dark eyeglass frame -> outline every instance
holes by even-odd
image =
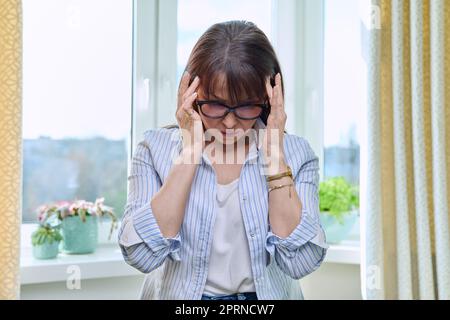
[[[198,107],[204,116],[213,119],[221,119],[226,117],[230,112],[234,113],[237,118],[244,120],[253,120],[259,118],[265,109],[268,109],[268,102],[264,103],[257,103],[247,102],[239,104],[235,106],[229,106],[226,104],[220,101],[216,100],[195,100],[195,102]],[[226,108],[227,110],[223,116],[212,117],[207,115],[203,112],[202,107],[206,104],[218,104]],[[245,107],[249,107],[250,106],[254,106],[261,107],[261,111],[258,116],[257,116],[250,118],[239,117],[235,110],[241,108]]]

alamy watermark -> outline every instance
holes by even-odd
[[[80,290],[81,288],[81,268],[77,265],[71,265],[67,267],[66,272],[68,275],[66,282],[66,288],[69,290]]]
[[[197,129],[192,134],[190,130],[180,128],[179,132],[175,132],[171,137],[172,141],[178,140],[181,134],[183,147],[190,148],[188,154],[182,154],[174,153],[171,160],[176,164],[200,164],[202,156],[206,155],[212,164],[244,164],[247,158],[246,144],[253,145],[257,152],[262,152],[264,156],[260,159],[262,166],[261,173],[268,174],[272,172],[278,172],[282,160],[284,155],[280,142],[280,130],[276,129],[256,129],[252,128],[245,131],[242,129],[234,129],[228,130],[229,135],[225,136],[220,130],[213,128],[200,133]],[[205,145],[204,149],[200,146],[203,138]],[[250,159],[251,163],[255,163],[256,159]]]
[[[361,1],[360,4],[359,8],[359,12],[361,19],[367,30],[380,30],[381,28],[381,8],[379,5],[375,4],[371,4],[370,1]]]

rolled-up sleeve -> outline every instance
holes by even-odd
[[[146,140],[150,138],[151,131],[146,131],[146,138],[138,144],[132,159],[130,171],[128,178],[128,190],[127,201],[118,236],[118,241],[125,261],[132,266],[144,273],[148,273],[160,266],[167,257],[176,261],[180,260],[179,251],[181,243],[180,235],[178,234],[173,238],[165,238],[162,234],[153,213],[151,206],[151,200],[154,195],[161,187],[161,181],[154,167],[149,146]]]
[[[270,255],[271,259],[275,259],[276,263],[284,273],[295,279],[299,279],[309,274],[317,269],[325,258],[326,252],[329,246],[326,243],[325,234],[320,224],[319,211],[319,199],[318,195],[319,179],[319,170],[318,159],[305,139],[304,142],[299,150],[305,160],[298,171],[294,176],[294,183],[302,205],[301,217],[300,222],[287,238],[282,238],[271,232],[270,225],[266,240],[266,248]]]

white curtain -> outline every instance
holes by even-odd
[[[449,225],[450,191],[450,0],[380,0],[372,2],[373,21],[380,21],[380,28],[370,29],[369,62],[369,96],[367,162],[368,173],[366,190],[367,208],[364,213],[363,245],[365,256],[362,268],[363,293],[367,299],[450,299],[450,248]]]

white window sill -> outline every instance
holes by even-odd
[[[114,244],[104,244],[99,246],[95,252],[91,254],[71,255],[60,253],[56,259],[42,260],[35,259],[32,254],[32,247],[23,247],[21,253],[21,285],[65,281],[66,281],[70,275],[68,267],[74,265],[80,267],[81,279],[90,279],[114,277],[142,275],[141,273],[124,262],[122,255],[118,246]],[[360,249],[358,243],[348,241],[338,245],[330,245],[324,263],[355,264],[360,264]]]
[[[330,245],[325,258],[324,263],[352,264],[359,265],[361,260],[361,254],[360,245],[359,241],[343,241],[341,244]]]
[[[104,244],[98,246],[97,250],[91,254],[72,255],[60,253],[56,259],[40,260],[34,258],[32,254],[32,247],[22,247],[20,268],[21,274],[21,285],[65,281],[66,281],[71,274],[69,266],[76,266],[80,268],[81,276],[81,280],[90,279],[114,277],[126,276],[143,275],[139,271],[133,268],[124,262],[120,249],[116,244]]]

